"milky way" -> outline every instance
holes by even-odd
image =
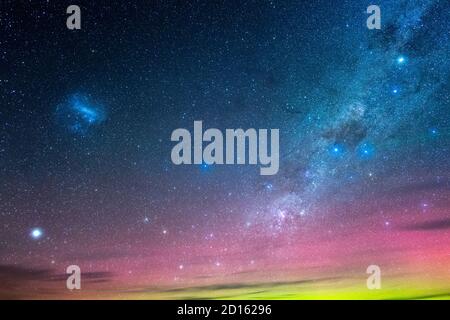
[[[450,179],[450,83],[450,3],[445,0],[378,1],[382,16],[381,30],[367,29],[367,1],[212,1],[163,1],[133,4],[122,1],[115,4],[80,3],[82,15],[81,30],[66,30],[66,3],[5,3],[0,13],[0,60],[3,66],[0,81],[0,297],[13,298],[391,298],[449,297],[450,287]],[[171,133],[178,128],[190,128],[195,121],[203,121],[205,128],[280,129],[280,163],[277,175],[261,177],[257,165],[174,165],[171,160]],[[82,273],[82,290],[70,292],[65,285],[65,271],[68,265],[78,265]],[[383,290],[368,290],[366,268],[372,264],[381,267]]]

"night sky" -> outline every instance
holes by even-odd
[[[450,298],[450,2],[446,0],[308,1],[229,0],[213,1],[77,1],[4,1],[0,5],[0,298],[294,298]],[[173,165],[170,155],[174,144],[169,137],[176,128],[193,129],[194,120],[203,120],[203,128],[278,128],[280,132],[280,170],[275,176],[261,176],[257,165]],[[80,265],[82,290],[68,291],[65,272],[68,265]],[[382,30],[368,30],[366,8],[373,3],[381,6]],[[366,268],[373,263],[382,269],[382,290],[368,290]],[[66,29],[66,8],[73,3],[81,7],[81,30]]]

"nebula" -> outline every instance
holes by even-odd
[[[64,103],[60,104],[56,107],[56,115],[58,123],[61,125],[73,134],[84,135],[86,134],[95,127],[101,124],[106,119],[106,115],[104,107],[98,104],[93,104],[88,96],[76,93],[69,96]]]

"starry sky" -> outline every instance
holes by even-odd
[[[224,298],[269,299],[450,298],[450,2],[445,0],[311,1],[228,0],[210,1],[57,1],[5,1],[0,6],[0,298],[26,299],[125,299]],[[255,165],[174,165],[171,161],[171,132],[178,128],[192,129],[195,120],[202,120],[204,128],[278,128],[280,132],[280,170],[275,176],[261,176]],[[68,291],[65,272],[68,265],[79,265],[82,273],[82,290]],[[382,30],[368,30],[366,8],[373,3],[381,6]],[[66,8],[73,3],[81,7],[81,30],[66,29]],[[373,264],[381,267],[382,290],[368,290],[366,268]]]

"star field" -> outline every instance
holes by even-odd
[[[0,297],[11,298],[221,298],[246,298],[419,297],[427,295],[448,297],[450,286],[450,179],[450,61],[450,2],[443,0],[377,1],[382,11],[382,30],[368,30],[366,25],[368,1],[184,1],[160,0],[145,2],[78,2],[82,14],[81,30],[66,29],[68,1],[3,1],[0,12],[0,217]],[[247,165],[174,165],[171,161],[171,132],[178,128],[191,128],[197,119],[209,128],[278,128],[280,132],[280,168],[275,176],[260,176],[258,167]],[[79,264],[84,282],[80,293],[70,293],[65,286],[65,267]],[[381,266],[384,292],[365,291],[366,268],[372,264]]]

